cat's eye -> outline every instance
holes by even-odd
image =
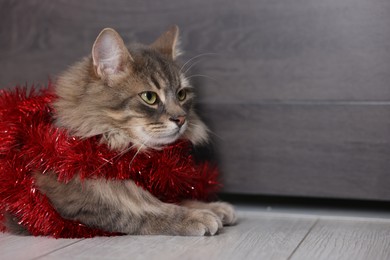
[[[177,92],[177,97],[179,101],[184,101],[186,98],[187,94],[185,89],[183,89]]]
[[[145,91],[147,92],[143,92],[139,94],[143,101],[150,105],[153,105],[157,103],[158,99],[158,97],[156,93],[151,91]]]

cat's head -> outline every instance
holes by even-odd
[[[193,109],[194,92],[180,66],[175,62],[179,53],[178,44],[178,27],[174,26],[158,38],[155,42],[148,46],[139,44],[131,45],[127,48],[118,33],[112,29],[104,29],[99,35],[93,45],[91,56],[84,59],[70,68],[60,76],[56,85],[56,92],[58,99],[54,104],[56,111],[56,124],[67,129],[73,134],[85,138],[101,134],[103,140],[113,149],[123,149],[132,144],[138,147],[146,147],[157,148],[174,142],[180,138],[185,138],[196,144],[208,141],[207,128],[198,117]]]

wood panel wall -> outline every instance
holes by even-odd
[[[197,55],[202,55],[188,72],[199,93],[200,108],[204,117],[214,131],[225,185],[224,192],[255,194],[384,200],[390,199],[390,1],[384,0],[241,0],[154,1],[150,0],[89,1],[67,0],[30,0],[22,1],[0,0],[0,87],[5,88],[18,84],[45,83],[49,77],[54,78],[68,66],[89,53],[94,39],[103,27],[112,27],[119,31],[126,41],[150,42],[172,24],[178,24],[181,29],[182,46],[185,51],[183,62]]]

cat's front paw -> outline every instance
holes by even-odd
[[[237,222],[237,218],[234,207],[230,204],[225,202],[211,202],[213,203],[209,203],[207,208],[217,215],[221,220],[224,226],[225,225],[233,225]]]
[[[215,202],[207,203],[193,200],[190,200],[182,202],[182,205],[189,208],[202,209],[206,209],[211,211],[218,216],[223,224],[224,225],[233,225],[237,222],[237,218],[234,207],[230,204],[225,202]]]
[[[219,217],[210,210],[196,209],[189,209],[187,215],[181,224],[180,222],[179,233],[180,235],[193,236],[198,236],[213,235],[217,234],[218,230],[222,228],[222,223]]]

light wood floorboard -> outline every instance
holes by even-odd
[[[327,210],[321,211],[317,210],[288,208],[276,209],[256,207],[239,207],[239,223],[235,226],[225,228],[219,235],[212,237],[181,237],[159,236],[141,236],[103,237],[88,239],[56,239],[37,237],[24,237],[5,234],[0,234],[0,259],[129,259],[157,259],[161,260],[170,259],[239,259],[284,259],[382,259],[390,259],[390,219],[388,214],[371,212],[345,212]]]
[[[0,259],[5,260],[12,259],[33,259],[52,252],[58,250],[59,250],[78,242],[81,239],[55,239],[43,237],[19,236],[7,234],[0,233]]]
[[[314,259],[318,260],[341,259],[351,259],[355,260],[364,259],[390,259],[390,221],[377,220],[343,219],[321,219],[306,238],[298,249],[292,259]]]

